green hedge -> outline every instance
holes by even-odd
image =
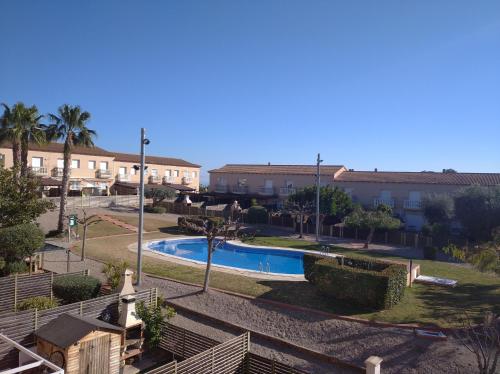
[[[400,302],[403,296],[406,285],[407,274],[406,265],[374,260],[368,258],[364,259],[344,257],[342,262],[342,258],[328,258],[311,254],[304,254],[304,277],[315,285],[320,292],[339,300],[347,300],[358,305],[379,309],[390,308]]]
[[[247,217],[248,223],[255,224],[267,224],[268,222],[268,213],[266,208],[262,206],[256,205],[255,206],[251,206],[248,210]]]
[[[144,209],[145,212],[149,213],[162,214],[166,213],[166,208],[161,206],[154,206],[156,207],[150,206],[145,206]]]
[[[82,301],[96,297],[100,291],[101,283],[97,278],[81,275],[73,275],[69,276],[66,276],[54,279],[53,286],[54,295],[62,300],[66,303],[70,303]]]
[[[51,297],[40,296],[28,298],[24,300],[17,304],[17,310],[23,311],[26,310],[36,309],[40,311],[57,307],[58,305],[57,301],[50,298]]]

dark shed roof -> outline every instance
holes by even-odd
[[[90,333],[94,331],[109,331],[117,333],[121,333],[123,330],[122,328],[102,321],[97,319],[76,316],[68,314],[63,314],[35,331],[36,336],[61,348],[65,348],[77,342]]]

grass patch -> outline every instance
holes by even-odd
[[[472,316],[479,318],[485,310],[493,310],[500,314],[500,278],[461,266],[436,261],[418,260],[424,274],[451,278],[459,280],[459,285],[454,288],[446,288],[415,284],[412,288],[407,288],[402,302],[391,309],[382,311],[373,311],[350,305],[348,303],[326,298],[316,292],[316,289],[307,282],[293,282],[264,280],[216,271],[211,272],[211,286],[248,295],[289,303],[338,314],[349,315],[373,320],[397,323],[411,323],[434,324],[445,326],[453,325],[462,310],[468,310]],[[126,248],[138,239],[131,236],[96,239],[88,242],[86,250],[89,256],[105,261],[114,261],[118,258],[128,261],[134,267],[136,263],[136,253],[130,251]],[[144,272],[202,285],[205,269],[158,260],[144,255]],[[246,241],[250,244],[277,246],[312,250],[319,248],[314,244],[296,240],[270,237],[260,237]],[[408,259],[360,250],[353,250],[336,247],[335,252],[353,256],[365,256],[405,261]],[[161,232],[144,234],[144,241],[163,238],[171,236]],[[175,232],[175,228],[170,227],[171,232]],[[169,223],[162,221],[162,226]]]

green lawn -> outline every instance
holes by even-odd
[[[457,279],[460,284],[454,288],[447,288],[415,284],[412,288],[407,288],[403,301],[392,309],[383,311],[372,311],[353,306],[345,302],[326,298],[316,292],[315,288],[307,282],[294,282],[263,280],[215,271],[211,273],[211,286],[252,296],[275,300],[339,314],[355,316],[373,320],[400,323],[408,323],[437,324],[445,327],[456,323],[461,311],[466,310],[478,318],[485,310],[494,309],[498,314],[500,310],[500,278],[465,267],[434,261],[418,260],[424,274]],[[136,262],[136,253],[128,251],[127,246],[135,242],[137,238],[130,236],[96,239],[87,243],[87,255],[104,261],[127,260],[133,267]],[[166,261],[160,261],[144,256],[144,272],[193,283],[202,284],[205,271],[201,268],[181,265]],[[315,245],[301,241],[269,237],[259,237],[246,242],[257,245],[266,245],[305,249],[316,249]],[[355,256],[366,255],[372,257],[408,261],[405,259],[362,250],[352,250],[336,247],[335,252]],[[143,239],[151,240],[170,236],[166,232],[174,233],[175,229],[166,227],[165,232],[146,233]],[[149,222],[150,228],[159,223]],[[162,226],[169,225],[162,220]]]

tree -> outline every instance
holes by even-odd
[[[83,217],[82,219],[78,219],[78,223],[82,225],[83,227],[83,234],[81,252],[81,261],[85,261],[85,248],[87,233],[88,227],[89,227],[102,221],[102,219],[100,219],[98,215],[95,215],[87,216],[86,210],[82,209],[83,213]]]
[[[72,106],[65,104],[58,109],[58,115],[53,114],[49,114],[49,117],[52,122],[47,130],[48,140],[64,140],[64,146],[63,157],[64,161],[61,196],[60,209],[58,221],[58,231],[62,232],[64,228],[66,206],[69,187],[69,179],[71,155],[74,146],[93,147],[94,143],[93,141],[96,136],[96,132],[88,128],[87,124],[90,119],[90,113],[86,111],[82,111],[79,106]]]
[[[39,216],[54,208],[53,203],[48,200],[39,198],[38,193],[40,186],[39,179],[29,175],[21,178],[15,168],[9,170],[0,168],[0,227],[5,227],[34,222]]]
[[[22,119],[22,131],[20,147],[21,145],[21,175],[25,177],[28,173],[28,156],[29,144],[32,142],[38,144],[42,144],[46,142],[46,127],[42,124],[40,122],[43,116],[39,114],[37,107],[34,105],[27,108],[23,108],[20,116]]]
[[[358,228],[369,229],[369,233],[366,240],[364,248],[368,248],[373,238],[375,230],[388,230],[397,229],[402,225],[399,219],[392,217],[385,206],[379,206],[375,211],[366,211],[361,207],[359,206],[354,209],[352,213],[347,216],[344,221],[346,226]]]
[[[443,169],[443,173],[454,174],[452,173],[456,173],[458,172],[454,169],[450,168],[445,168],[447,169]]]
[[[449,195],[445,194],[433,194],[424,196],[423,201],[423,213],[428,222],[432,225],[435,224],[448,224],[453,216],[453,199]]]
[[[2,103],[4,110],[4,112],[1,118],[0,141],[8,141],[12,144],[13,162],[14,170],[19,172],[21,168],[21,141],[23,130],[21,113],[24,108],[24,104],[18,103],[11,108],[6,104]]]
[[[166,198],[171,199],[176,197],[176,192],[171,189],[170,189],[163,187],[160,186],[156,187],[146,187],[145,190],[145,197],[147,198],[151,198],[152,200],[152,206],[155,207],[159,205],[163,200],[168,199]]]
[[[494,228],[500,226],[500,186],[492,187],[470,186],[458,192],[454,198],[455,212],[456,218],[460,221],[465,233],[470,239],[478,241],[486,241],[491,240],[491,236]]]
[[[207,243],[208,247],[206,267],[203,289],[203,292],[207,292],[209,287],[209,279],[213,254],[218,244],[214,245],[215,238],[219,236],[223,237],[222,243],[226,241],[229,236],[236,237],[238,236],[239,228],[239,223],[228,220],[226,221],[217,217],[207,217],[189,218],[182,216],[178,218],[178,226],[189,231],[199,233],[205,235],[207,239]]]
[[[477,326],[472,319],[466,314],[462,321],[462,328],[455,330],[455,336],[467,349],[475,355],[480,374],[493,374],[497,373],[497,368],[500,357],[500,318],[492,313],[488,311],[484,317],[483,323]]]
[[[34,223],[24,223],[19,225],[2,228],[0,230],[0,257],[4,259],[7,264],[22,261],[26,258],[32,256],[36,250],[40,249],[43,246],[45,238],[43,232]]]
[[[293,194],[289,195],[287,203],[285,209],[289,211],[297,217],[299,217],[299,226],[300,224],[299,233],[299,238],[303,238],[303,226],[304,220],[308,215],[312,213],[314,205],[311,200],[311,196],[309,191],[303,190],[298,190]]]

